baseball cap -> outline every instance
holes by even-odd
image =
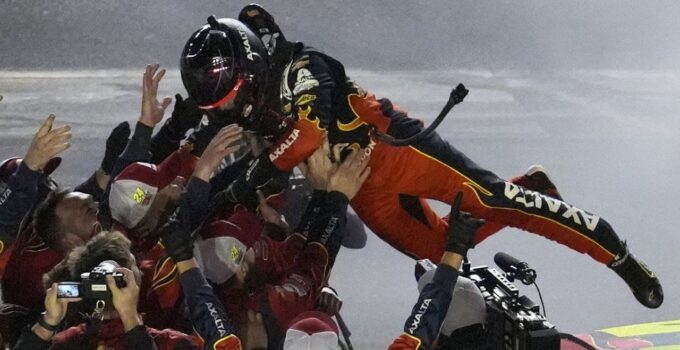
[[[308,311],[301,314],[292,321],[286,332],[286,336],[284,341],[283,350],[334,350],[339,349],[338,338],[339,331],[337,325],[329,315],[318,311]]]
[[[201,233],[203,239],[199,239],[194,242],[194,256],[198,263],[199,267],[207,279],[214,283],[219,284],[226,282],[236,273],[244,259],[248,249],[254,242],[252,233],[243,231],[238,225],[226,220],[216,220],[209,224]]]
[[[127,228],[133,228],[138,224],[148,211],[153,200],[160,188],[162,189],[161,179],[158,172],[157,166],[152,164],[137,162],[129,165],[115,178],[111,185],[109,197],[109,205],[111,212],[112,218],[120,223]]]
[[[112,181],[109,199],[109,203],[112,217],[128,229],[136,227],[148,211],[153,200],[158,191],[169,185],[178,177],[188,179],[193,172],[197,159],[186,150],[179,150],[174,152],[158,165],[140,162],[136,162],[129,165]]]

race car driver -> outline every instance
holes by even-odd
[[[184,48],[180,60],[182,80],[189,94],[208,114],[233,121],[274,141],[269,150],[253,161],[248,169],[218,199],[226,203],[256,203],[256,189],[275,191],[269,185],[274,177],[288,172],[318,148],[326,132],[332,147],[331,157],[340,157],[350,148],[363,148],[371,155],[370,166],[373,172],[351,203],[354,210],[372,231],[401,252],[413,257],[437,260],[442,256],[448,225],[425,203],[427,198],[450,203],[457,192],[463,192],[465,199],[460,209],[488,222],[477,234],[477,242],[506,226],[520,228],[556,241],[609,266],[626,282],[639,302],[650,308],[659,307],[663,301],[662,288],[656,275],[632,254],[607,221],[596,215],[559,200],[510,183],[478,165],[435,133],[402,147],[393,146],[374,136],[381,133],[400,140],[416,135],[423,130],[421,122],[411,118],[387,99],[378,99],[348,79],[342,63],[304,44],[288,42],[271,15],[258,5],[248,5],[240,13],[239,20],[208,18],[208,22],[193,33]]]

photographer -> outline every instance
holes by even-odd
[[[46,285],[52,285],[47,291],[45,302],[46,311],[36,325],[22,330],[22,335],[14,349],[94,349],[100,346],[116,349],[174,349],[197,348],[197,340],[190,336],[171,330],[157,330],[144,326],[137,310],[139,291],[138,285],[141,275],[135,264],[135,260],[130,251],[130,242],[121,233],[104,231],[98,234],[84,246],[74,249],[69,256],[45,276]],[[98,297],[94,299],[88,299],[85,293],[83,298],[57,298],[57,284],[64,281],[71,282],[106,284],[110,293],[110,297]],[[84,314],[91,314],[85,322],[55,335],[66,315],[69,303],[76,303],[75,307]],[[92,277],[96,268],[106,269],[105,279],[97,280],[94,277],[83,279],[81,274],[88,271]],[[117,282],[111,274],[115,272],[122,273],[124,282]],[[114,263],[122,266],[113,269]],[[100,305],[99,300],[104,300],[104,306]]]
[[[484,221],[472,217],[468,214],[459,211],[463,193],[458,193],[451,207],[451,213],[449,217],[449,233],[444,253],[435,273],[433,280],[423,288],[418,301],[413,308],[411,314],[407,319],[404,326],[404,332],[390,345],[389,350],[426,349],[432,349],[436,341],[443,321],[447,314],[452,296],[452,292],[457,280],[462,262],[468,250],[474,246],[475,234]]]
[[[69,126],[54,127],[55,116],[50,115],[36,134],[24,158],[11,158],[0,164],[0,197],[5,198],[0,205],[0,247],[17,237],[5,250],[0,258],[0,275],[2,282],[4,304],[0,310],[0,331],[5,341],[14,344],[24,326],[34,322],[43,309],[44,289],[34,287],[41,284],[43,275],[63,259],[73,247],[84,244],[93,235],[100,231],[96,202],[102,197],[114,162],[127,142],[127,138],[130,133],[128,123],[124,122],[114,128],[107,139],[105,154],[100,166],[85,182],[79,185],[71,192],[59,189],[57,184],[50,175],[61,164],[61,158],[53,156],[68,147],[71,133]]]

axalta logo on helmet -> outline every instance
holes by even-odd
[[[238,29],[239,33],[243,41],[243,45],[245,49],[246,53],[246,57],[251,61],[254,61],[253,53],[248,39],[247,34],[243,29],[239,28]]]

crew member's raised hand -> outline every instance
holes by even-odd
[[[462,192],[458,192],[451,206],[451,210],[449,218],[449,234],[445,248],[447,252],[457,253],[464,257],[468,250],[474,247],[475,243],[475,235],[478,230],[485,222],[485,220],[472,217],[469,213],[460,211],[463,196]]]
[[[55,115],[51,114],[43,123],[35,135],[23,160],[28,168],[35,171],[42,170],[49,160],[70,147],[70,142],[72,135],[70,126],[66,125],[53,129],[53,124],[55,119]]]
[[[131,133],[129,122],[125,121],[119,124],[114,128],[112,130],[106,141],[105,155],[103,159],[100,167],[106,175],[110,175],[119,156],[123,151],[128,143],[128,139]]]
[[[351,153],[333,173],[330,177],[327,190],[330,192],[333,191],[337,191],[342,193],[350,200],[354,197],[370,174],[371,169],[368,165],[370,157],[363,158],[363,149],[358,151],[353,149]]]
[[[148,64],[143,77],[142,103],[141,114],[138,121],[152,128],[162,120],[166,108],[172,103],[172,97],[165,97],[160,103],[157,96],[159,83],[165,74],[166,70],[164,69],[159,70],[160,64]]]
[[[195,101],[192,97],[183,98],[181,94],[175,94],[175,103],[169,123],[171,124],[174,131],[183,135],[190,129],[196,127],[201,120],[204,113],[203,110],[199,109]]]
[[[328,186],[328,182],[332,173],[337,169],[337,165],[333,164],[330,158],[330,149],[327,136],[325,136],[322,145],[309,157],[303,162],[298,165],[298,166],[303,174],[308,180],[314,189],[319,190],[326,190]]]
[[[242,137],[242,128],[235,124],[230,124],[221,129],[208,145],[196,165],[193,176],[208,182],[212,174],[225,157],[237,151],[240,147],[239,141]]]

